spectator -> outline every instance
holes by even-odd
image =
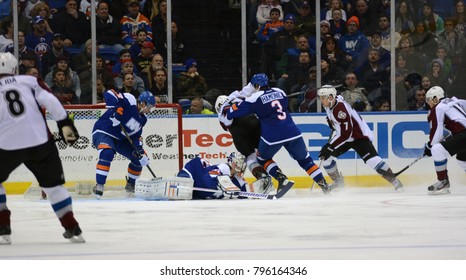
[[[433,59],[430,64],[430,66],[427,72],[427,73],[432,84],[432,86],[439,86],[443,88],[444,89],[448,90],[450,84],[451,84],[443,69],[444,65],[443,61],[439,59]]]
[[[277,0],[261,0],[259,6],[257,7],[256,18],[258,24],[258,28],[256,32],[257,33],[259,33],[259,31],[267,22],[272,20],[271,15],[271,10],[274,9],[278,9],[279,11],[279,16],[278,20],[283,21],[284,17],[283,10],[281,6]]]
[[[26,17],[30,19],[34,17],[31,14],[31,13],[35,6],[39,4],[39,3],[43,3],[45,1],[37,0],[26,0],[24,11],[25,12],[23,12]]]
[[[317,112],[317,66],[312,66],[309,71],[307,80],[305,85],[300,89],[302,94],[298,95],[299,111],[300,113],[309,112]]]
[[[423,66],[427,64],[434,56],[438,46],[435,35],[428,31],[427,26],[422,20],[416,24],[415,31],[408,36],[410,42],[406,42],[405,36],[399,41],[398,50],[401,46],[401,43],[408,43],[414,48],[409,53],[408,60],[412,60],[415,65],[420,64]],[[422,68],[417,70],[424,72]]]
[[[372,13],[369,7],[369,3],[365,0],[355,0],[355,6],[351,14],[353,16],[349,18],[356,17],[358,20],[358,29],[365,35],[369,37],[376,31],[377,26],[377,17],[382,12]],[[347,24],[349,20],[348,19]],[[374,1],[369,1],[372,2]]]
[[[131,55],[131,59],[134,61],[140,53],[141,49],[143,43],[147,41],[147,33],[145,29],[138,29],[136,33],[136,39],[131,45],[129,49]]]
[[[379,51],[380,58],[380,62],[383,66],[384,67],[389,67],[391,62],[391,58],[389,49],[385,49],[382,45],[382,38],[380,32],[374,32],[370,38],[370,44],[362,51],[360,56],[356,64],[355,65],[355,71],[358,72],[360,67],[364,66],[368,61],[368,55],[369,51],[374,49]]]
[[[20,55],[19,66],[19,74],[24,74],[26,73],[26,69],[33,67],[34,67],[38,68],[37,57],[34,53],[31,53],[25,52]]]
[[[357,73],[363,87],[367,90],[368,94],[368,98],[370,102],[374,103],[382,98],[390,99],[390,74],[387,70],[380,62],[380,55],[378,50],[370,50],[368,54],[368,63],[362,67],[361,71]]]
[[[151,19],[151,25],[153,33],[153,41],[157,46],[157,42],[166,38],[167,16],[167,1],[165,0],[160,0],[158,4],[159,6],[159,12],[156,16]],[[173,10],[172,12],[172,21],[176,22],[180,22],[177,16],[173,14]]]
[[[335,85],[340,84],[344,74],[343,70],[339,67],[330,61],[330,59],[326,57],[322,57],[321,60],[321,66],[322,84],[329,85]]]
[[[455,3],[455,11],[453,15],[456,22],[455,30],[461,33],[466,36],[466,13],[464,0],[456,0]]]
[[[14,1],[10,0],[5,0],[7,1],[1,1],[0,4],[0,21],[4,20],[2,19],[10,15],[12,11],[11,8],[12,2]]]
[[[138,98],[141,92],[137,90],[136,86],[135,85],[135,77],[133,73],[129,73],[129,72],[122,75],[122,86],[117,89],[118,92],[129,93],[130,93],[137,98]]]
[[[123,88],[124,84],[124,78],[125,74],[132,73],[133,75],[134,82],[134,86],[138,91],[140,93],[146,90],[145,89],[145,88],[143,80],[139,76],[134,73],[134,65],[131,59],[124,59],[121,64],[121,68],[119,76],[115,77],[114,79],[114,83],[116,88]]]
[[[88,62],[92,56],[93,49],[92,48],[92,42],[90,38],[85,44],[85,48],[78,54],[73,57],[72,58],[72,62],[73,68],[78,74],[82,72],[83,71],[88,69]],[[97,54],[99,49],[97,45],[97,48],[96,53],[97,51]]]
[[[81,94],[81,89],[80,82],[78,74],[69,67],[69,62],[66,56],[62,55],[57,58],[57,63],[52,69],[45,77],[44,80],[50,88],[54,83],[54,79],[55,77],[54,73],[55,69],[59,69],[65,71],[65,86],[73,90],[76,95],[78,101]]]
[[[385,99],[381,99],[380,101],[376,102],[375,106],[377,110],[378,111],[382,112],[386,112],[391,110],[390,106],[390,102],[389,101]]]
[[[118,54],[120,51],[124,49],[121,39],[121,26],[119,23],[118,19],[109,14],[109,7],[108,3],[104,1],[100,1],[97,5],[96,16],[96,35],[97,43],[101,49],[110,49]]]
[[[185,43],[179,31],[179,27],[177,21],[172,21],[171,27],[172,37],[172,64],[181,66],[185,60],[186,54]],[[159,39],[161,40],[156,40],[156,48],[157,52],[163,55],[165,62],[167,59],[167,51],[166,36]]]
[[[379,16],[378,23],[378,30],[382,39],[381,46],[387,50],[390,50],[391,46],[391,39],[394,39],[395,43],[394,42],[395,46],[396,46],[401,38],[401,35],[397,32],[395,31],[391,32],[390,27],[389,17],[387,15],[383,14]],[[373,34],[376,32],[372,33]]]
[[[283,54],[287,49],[295,47],[296,43],[294,38],[298,35],[295,33],[296,29],[296,16],[289,14],[285,16],[284,25],[284,29],[273,34],[269,39],[263,46],[263,49],[261,61],[261,72],[270,73],[270,75],[279,78],[279,74],[277,71],[277,67],[280,60]]]
[[[331,63],[332,63],[338,66],[345,71],[346,71],[349,65],[346,61],[345,56],[345,54],[338,48],[337,41],[338,40],[333,37],[329,37],[325,39],[324,38],[321,49],[321,56],[323,57],[327,57]]]
[[[37,67],[28,67],[30,68],[26,68],[25,73],[26,75],[30,75],[34,76],[38,78],[42,78],[42,76],[41,76],[39,71]]]
[[[136,33],[137,30],[144,29],[147,31],[147,41],[152,41],[152,30],[150,22],[144,15],[139,12],[140,11],[139,0],[128,0],[127,4],[128,14],[122,17],[120,21],[121,26],[122,34],[121,33],[123,43],[127,49],[136,39],[137,34]]]
[[[358,58],[362,53],[361,53],[369,44],[369,42],[365,35],[360,31],[358,30],[359,26],[359,22],[358,18],[354,16],[348,19],[347,24],[348,32],[339,39],[338,44],[339,48],[345,53],[345,63],[352,64],[357,62]]]
[[[411,111],[428,111],[429,109],[429,107],[427,103],[426,102],[426,92],[424,89],[420,88],[416,90],[415,94],[415,98],[414,102],[410,104],[409,109]]]
[[[53,33],[46,31],[46,26],[44,18],[40,16],[35,16],[32,21],[33,31],[26,35],[26,46],[34,50],[39,58],[41,58],[43,54],[51,48],[53,37]]]
[[[96,92],[97,96],[96,100],[97,104],[105,102],[103,97],[103,93],[108,90],[107,89],[105,86],[103,81],[102,78],[98,77],[97,76],[96,83]]]
[[[326,38],[331,37],[332,37],[332,35],[330,31],[331,26],[329,22],[330,21],[324,20],[323,19],[320,23],[320,33],[321,31],[320,43],[322,43]]]
[[[309,54],[310,51],[308,39],[303,34],[297,38],[295,47],[287,49],[283,55],[277,67],[277,73],[279,74],[279,78],[276,85],[278,87],[286,92],[290,90],[291,85],[294,84],[294,81],[289,81],[288,79],[291,72],[301,64],[300,58],[301,52],[305,52]],[[311,64],[310,56],[307,64]],[[307,74],[308,69],[306,69]]]
[[[147,18],[150,20],[151,20],[155,17],[160,13],[159,6],[161,1],[159,0],[147,0],[146,2],[145,0],[142,10],[142,14]],[[158,37],[154,37],[154,39],[156,38]]]
[[[156,99],[157,103],[168,103],[168,92],[167,77],[167,73],[165,69],[164,68],[160,68],[156,70],[155,71],[151,84],[150,90]]]
[[[419,19],[419,20],[424,22],[425,23],[430,33],[437,35],[444,30],[444,22],[442,18],[437,14],[433,12],[432,5],[432,3],[428,1],[423,2],[422,12]]]
[[[302,51],[299,55],[299,62],[297,66],[293,68],[289,71],[289,75],[286,81],[289,86],[287,89],[287,92],[296,92],[300,91],[302,87],[306,84],[309,76],[309,71],[312,66],[310,53],[306,51]],[[299,112],[299,103],[298,97],[289,97],[289,108],[290,112]]]
[[[356,111],[372,111],[372,107],[366,95],[367,93],[364,88],[358,87],[358,80],[356,74],[353,72],[348,72],[345,77],[344,83],[346,88],[341,94],[344,99],[350,106],[354,108],[354,104],[357,102],[361,102],[364,104],[363,108]]]
[[[186,66],[186,72],[182,72],[178,78],[177,83],[177,91],[176,98],[175,102],[178,102],[178,99],[191,99],[194,97],[203,97],[208,89],[207,85],[203,76],[199,74],[196,60],[192,59],[188,59],[185,64]]]
[[[51,49],[45,52],[41,60],[41,73],[45,74],[50,72],[52,67],[56,65],[57,59],[58,57],[63,55],[67,57],[68,61],[71,61],[71,55],[68,51],[64,49],[64,39],[62,35],[58,33],[55,33],[53,37]]]
[[[328,20],[330,24],[330,30],[329,32],[331,36],[338,40],[342,36],[347,32],[346,23],[346,18],[344,21],[342,18],[342,13],[340,9],[335,9],[331,11],[331,18]],[[337,1],[339,0],[335,0],[333,1]]]
[[[124,49],[119,52],[119,56],[120,58],[118,62],[113,65],[112,70],[112,74],[114,77],[118,76],[121,72],[122,61],[124,60],[128,60],[132,61],[131,55],[129,50],[128,49]],[[137,69],[134,69],[135,72],[134,73],[138,74],[137,71]]]
[[[416,85],[411,88],[408,92],[407,97],[404,101],[405,102],[407,102],[407,106],[410,104],[415,102],[415,94],[419,89],[423,89],[425,93],[426,92],[427,92],[433,84],[432,83],[428,74],[424,74],[421,78],[421,81],[419,85]],[[407,110],[409,109],[404,109]]]
[[[73,48],[83,50],[85,46],[86,41],[90,39],[90,24],[86,17],[84,13],[78,11],[77,2],[76,0],[67,0],[65,6],[65,10],[58,12],[53,18],[52,25],[52,29],[56,32],[61,34],[65,37],[64,44],[65,48]]]
[[[0,52],[6,52],[7,48],[12,47],[13,45],[13,19],[9,16],[3,19],[1,23],[1,27],[3,31],[3,33],[0,37]]]
[[[50,88],[55,96],[58,98],[61,103],[65,105],[74,104],[78,104],[78,98],[74,90],[67,85],[66,80],[66,71],[57,67],[52,71],[53,82]]]
[[[88,63],[88,69],[82,71],[79,75],[80,83],[82,91],[80,98],[80,104],[92,104],[92,87],[91,83],[92,73],[92,60],[93,59],[89,58]],[[103,58],[98,53],[96,56],[96,66],[97,77],[99,77],[104,84],[105,88],[111,89],[114,88],[114,81],[111,73],[108,69]]]
[[[446,18],[444,22],[444,31],[439,33],[437,39],[439,45],[445,47],[447,54],[452,60],[455,67],[457,67],[460,65],[462,53],[466,47],[466,41],[465,36],[461,32],[455,31],[454,27],[456,26],[456,21],[452,18]]]
[[[208,109],[204,107],[204,100],[200,97],[193,97],[191,101],[191,105],[189,109],[186,112],[185,110],[185,114],[214,114],[213,112]]]
[[[397,7],[395,15],[395,31],[401,34],[402,35],[408,35],[413,32],[414,32],[415,28],[414,22],[415,23],[416,14],[412,6],[408,0],[402,0],[397,3]]]
[[[27,54],[33,57],[34,57],[35,65],[38,65],[38,58],[36,54],[33,49],[30,48],[25,45],[25,37],[24,32],[20,31],[18,31],[18,53],[20,57],[20,59],[22,55]],[[14,53],[14,46],[11,46],[6,49],[6,52]]]
[[[284,29],[283,28],[284,24],[282,20],[278,19],[280,18],[280,10],[276,8],[272,8],[270,11],[270,20],[265,23],[265,24],[261,26],[257,35],[257,38],[261,44],[262,44],[268,40],[272,34]]]
[[[447,55],[447,51],[445,47],[441,45],[437,48],[436,57],[436,58],[441,60],[444,64],[443,69],[446,76],[453,79],[454,77],[454,73],[453,68],[452,61]]]
[[[146,88],[147,88],[151,89],[153,86],[153,82],[155,78],[155,74],[156,70],[163,69],[167,72],[167,70],[165,67],[163,57],[159,54],[155,54],[152,58],[151,63],[149,67],[147,67],[141,71],[140,76],[143,80]],[[154,92],[152,92],[154,95],[155,96]]]
[[[342,1],[340,0],[330,0],[329,8],[328,8],[326,13],[325,14],[325,20],[330,21],[332,18],[333,20],[333,13],[334,11],[338,11],[340,12],[339,14],[341,19],[346,22],[347,18],[346,11],[344,10],[344,6]]]
[[[138,73],[142,73],[143,70],[151,66],[152,59],[154,56],[154,46],[152,42],[146,41],[141,45],[141,49],[139,54],[134,60]]]
[[[299,5],[298,13],[296,17],[296,25],[297,29],[296,31],[297,35],[304,35],[307,37],[316,35],[316,19],[315,15],[311,12],[311,7],[309,3],[309,1],[305,0],[306,1],[302,1]]]
[[[38,2],[33,8],[31,11],[31,18],[33,18],[36,16],[42,16],[44,19],[46,27],[46,30],[49,32],[54,33],[51,28],[49,20],[52,18],[52,14],[51,13],[50,8],[47,3],[42,2]]]

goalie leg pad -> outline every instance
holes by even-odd
[[[135,196],[141,198],[149,200],[188,200],[192,199],[193,186],[194,182],[192,179],[188,178],[176,177],[171,178],[163,179],[137,179],[135,186]]]
[[[252,183],[253,191],[254,192],[256,193],[267,194],[274,190],[274,185],[273,187],[272,181],[270,176],[268,176],[257,180]]]

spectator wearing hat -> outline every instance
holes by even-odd
[[[114,83],[116,88],[122,88],[124,84],[124,75],[128,73],[132,73],[133,74],[134,82],[134,88],[136,88],[139,92],[140,93],[144,91],[145,91],[144,80],[143,82],[142,78],[135,74],[134,71],[135,68],[133,63],[131,59],[129,58],[127,59],[123,59],[121,62],[121,67],[120,74],[116,77],[114,79]]]
[[[431,61],[431,62],[429,67],[427,71],[427,76],[428,76],[432,86],[440,86],[444,89],[448,89],[451,83],[450,82],[444,70],[444,62],[440,59],[436,58]]]
[[[90,27],[90,23],[84,13],[78,10],[77,1],[75,0],[67,0],[65,4],[65,9],[57,13],[52,19],[52,28],[55,32],[63,35],[64,39],[64,44],[65,48],[73,48],[81,50],[85,49],[85,44],[87,40],[91,38]]]
[[[116,55],[125,47],[122,45],[121,34],[121,26],[118,19],[113,16],[109,12],[109,5],[106,1],[101,1],[97,3],[96,18],[96,39],[100,49],[108,49],[112,50]]]
[[[345,57],[346,63],[351,64],[357,62],[358,58],[362,53],[362,51],[368,47],[369,43],[368,39],[362,32],[358,30],[359,26],[359,21],[357,17],[353,16],[348,19],[347,23],[347,28],[348,32],[340,38],[338,42],[338,46],[341,51],[345,53]],[[349,67],[354,67],[353,65]]]
[[[54,84],[54,77],[55,79],[54,71],[59,69],[64,71],[65,75],[65,80],[64,85],[74,91],[79,101],[81,93],[81,89],[80,82],[78,74],[69,67],[69,59],[64,55],[62,55],[57,58],[57,62],[55,66],[51,67],[52,70],[45,76],[44,80],[49,87],[52,87]]]
[[[68,51],[64,49],[64,40],[63,36],[59,33],[55,33],[53,37],[51,49],[45,52],[41,60],[41,73],[46,74],[50,72],[52,67],[56,65],[57,59],[59,56],[63,55],[67,57],[69,62],[70,60],[71,62],[71,55]]]
[[[330,28],[331,26],[329,22],[330,21],[324,20],[323,19],[320,23],[320,31],[321,35],[320,40],[321,43],[327,38],[332,36],[330,32]]]
[[[46,26],[46,30],[49,32],[54,33],[50,25],[49,21],[52,17],[51,11],[49,6],[47,3],[38,1],[37,3],[32,9],[30,13],[30,18],[33,18],[38,15],[43,17],[45,21]]]
[[[296,31],[296,16],[292,14],[287,14],[284,19],[284,29],[272,34],[268,41],[265,42],[263,46],[263,50],[261,58],[261,67],[260,72],[266,73],[270,77],[279,79],[280,75],[278,72],[278,65],[284,52],[290,48],[294,48],[296,45],[295,37],[297,36]]]
[[[311,11],[311,7],[309,1],[305,0],[306,1],[302,1],[299,5],[298,13],[296,17],[297,36],[298,35],[304,35],[308,37],[311,36],[315,36],[316,34],[315,29],[316,31],[316,19],[315,14]]]
[[[53,39],[53,34],[47,31],[45,21],[42,16],[35,16],[32,20],[33,31],[27,34],[25,41],[26,46],[34,50],[37,56],[41,58],[43,54],[51,48]]]
[[[186,66],[186,72],[181,72],[177,80],[177,92],[175,96],[175,103],[180,99],[186,98],[187,99],[191,99],[196,96],[203,97],[208,89],[207,85],[203,76],[199,74],[197,65],[197,61],[191,58],[191,59],[186,60],[185,64]]]
[[[143,43],[142,43],[140,52],[139,54],[134,60],[138,73],[142,73],[143,70],[149,67],[150,67],[154,53],[154,46],[152,42],[147,41]]]
[[[141,49],[143,43],[147,41],[147,31],[144,29],[140,29],[136,31],[136,40],[132,42],[132,43],[129,49],[131,55],[131,59],[134,61],[140,53]]]
[[[121,18],[120,23],[122,32],[121,36],[123,44],[128,49],[135,40],[136,42],[137,35],[135,31],[142,29],[146,30],[147,34],[147,41],[152,41],[152,30],[150,22],[148,18],[143,15],[140,11],[140,6],[138,0],[127,0],[127,7],[128,13]]]

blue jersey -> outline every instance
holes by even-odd
[[[254,93],[243,101],[236,104],[233,104],[227,114],[228,119],[238,118],[254,112],[260,120],[261,124],[261,139],[267,144],[272,145],[286,142],[301,137],[301,132],[292,119],[288,111],[288,101],[285,93],[280,88],[271,88],[264,91],[259,91]]]
[[[135,144],[139,143],[139,139],[142,133],[142,127],[146,124],[147,120],[146,116],[138,111],[136,98],[132,95],[128,93],[119,93],[114,90],[107,90],[104,94],[104,99],[105,99],[107,111],[103,114],[95,124],[93,128],[93,134],[98,133],[102,133],[118,140],[127,139],[120,125],[122,125]]]
[[[218,181],[217,177],[221,175],[226,175],[230,176],[230,168],[228,164],[224,163],[216,165],[210,165],[209,162],[203,160],[197,157],[188,162],[181,171],[176,175],[179,177],[188,177],[193,179],[194,183],[193,187],[202,188],[207,188],[216,190],[218,185]],[[193,191],[193,199],[216,198],[224,198],[221,192],[217,193],[213,193],[200,191]],[[231,181],[239,188],[243,191],[247,191],[246,186],[247,182],[241,177],[235,174],[233,177],[230,177]]]

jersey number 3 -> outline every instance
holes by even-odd
[[[274,109],[276,106],[276,110],[278,113],[277,118],[280,120],[285,120],[286,118],[286,112],[283,112],[283,108],[281,104],[278,100],[275,100],[271,102],[271,105]]]
[[[5,97],[6,100],[8,104],[8,108],[10,113],[14,116],[18,116],[22,114],[23,113],[25,109],[24,105],[21,100],[20,95],[20,93],[14,90],[10,90],[6,92]]]

